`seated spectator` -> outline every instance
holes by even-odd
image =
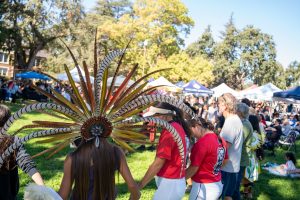
[[[277,119],[279,119],[279,113],[278,112],[274,112],[273,115],[272,119],[273,121]]]
[[[285,119],[283,122],[282,128],[282,132],[284,136],[288,136],[292,128],[288,119]]]
[[[271,119],[268,111],[265,111],[264,114],[265,121],[271,121]]]
[[[263,125],[265,128],[267,126],[265,118],[263,114],[259,114],[259,119],[260,121]]]
[[[295,115],[291,114],[288,121],[291,126],[294,127],[297,121],[294,116]]]
[[[292,152],[288,152],[285,154],[285,158],[287,162],[284,164],[279,165],[278,172],[279,172],[283,175],[287,175],[288,173],[286,172],[293,170],[297,169],[296,168],[295,166],[296,164],[296,160],[295,156]]]
[[[281,124],[280,126],[281,121],[280,119],[276,119],[274,122],[274,123],[273,127],[270,127],[266,128],[267,134],[267,139],[273,142],[277,142],[282,134],[282,129]],[[270,131],[272,132],[267,132]]]

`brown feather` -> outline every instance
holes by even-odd
[[[121,64],[122,66],[122,61],[125,55],[126,51],[129,46],[130,42],[131,44],[132,39],[130,39],[130,40],[126,46],[125,49],[124,53],[123,53],[118,62],[118,64],[113,77],[111,84],[108,91],[106,99],[107,99],[107,101],[108,101],[112,93],[112,91],[114,87],[115,81],[119,71]],[[105,102],[107,103],[109,102],[107,102]]]
[[[95,110],[95,101],[93,93],[92,86],[90,78],[88,69],[87,65],[85,61],[83,61],[83,65],[85,73],[87,88],[88,93],[89,97],[90,100],[89,100],[92,112],[96,111]]]
[[[95,31],[94,47],[94,70],[93,70],[95,81],[96,79],[98,66],[97,55],[97,27]],[[95,82],[94,83],[95,85]]]
[[[122,84],[120,86],[117,90],[116,92],[105,108],[105,110],[108,110],[114,103],[124,90],[125,90],[128,83],[130,79],[136,71],[138,66],[138,64],[136,64],[126,77]]]

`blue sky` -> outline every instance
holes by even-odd
[[[210,25],[214,35],[214,39],[218,41],[220,36],[220,32],[225,30],[224,26],[229,20],[231,13],[233,13],[234,23],[238,29],[242,29],[247,25],[251,25],[262,30],[262,32],[272,35],[276,44],[277,54],[277,60],[286,67],[291,62],[295,60],[300,61],[300,0],[182,0],[189,10],[189,16],[195,21],[195,25],[192,29],[190,34],[185,39],[186,46],[187,45],[197,40],[207,26]],[[83,4],[87,9],[91,9],[95,4],[96,0],[83,0]]]

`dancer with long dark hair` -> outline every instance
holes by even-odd
[[[146,173],[140,183],[140,189],[144,188],[156,175],[156,184],[158,188],[155,193],[153,199],[158,200],[162,199],[167,200],[172,200],[181,199],[184,195],[186,186],[185,179],[185,170],[184,172],[185,162],[183,167],[181,160],[179,152],[179,148],[183,148],[185,157],[186,159],[186,140],[188,140],[190,136],[190,130],[187,124],[184,119],[182,111],[175,107],[169,104],[165,103],[160,103],[150,108],[149,112],[143,116],[153,116],[166,121],[177,130],[182,141],[183,141],[183,147],[178,147],[175,142],[172,135],[168,130],[164,129],[162,130],[157,147],[155,160],[153,162],[149,167]]]

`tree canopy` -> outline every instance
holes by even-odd
[[[186,51],[193,57],[200,55],[205,56],[213,60],[213,73],[215,77],[213,85],[218,85],[224,82],[234,88],[243,89],[245,81],[251,81],[255,84],[262,85],[271,82],[282,88],[285,88],[285,79],[284,68],[276,60],[276,52],[275,43],[272,36],[263,32],[251,25],[247,26],[241,30],[237,29],[231,16],[228,23],[225,26],[225,31],[221,32],[221,41],[214,43],[209,28],[200,36],[199,40],[189,46]]]
[[[214,78],[212,71],[213,67],[211,63],[204,58],[199,56],[192,58],[186,53],[182,51],[182,52],[173,55],[166,59],[159,59],[156,66],[152,70],[167,68],[171,68],[169,70],[161,72],[160,74],[156,74],[153,78],[158,78],[159,76],[163,76],[174,83],[181,81],[188,82],[193,79],[198,81],[207,86],[213,82]]]
[[[26,0],[9,0],[1,2],[1,25],[0,29],[1,37],[1,48],[8,51],[14,51],[14,66],[23,69],[27,69],[33,65],[36,56],[39,51],[45,49],[46,45],[58,38],[63,38],[70,37],[75,26],[80,20],[83,13],[82,7],[80,1],[66,0],[57,1],[55,0],[44,1]]]

